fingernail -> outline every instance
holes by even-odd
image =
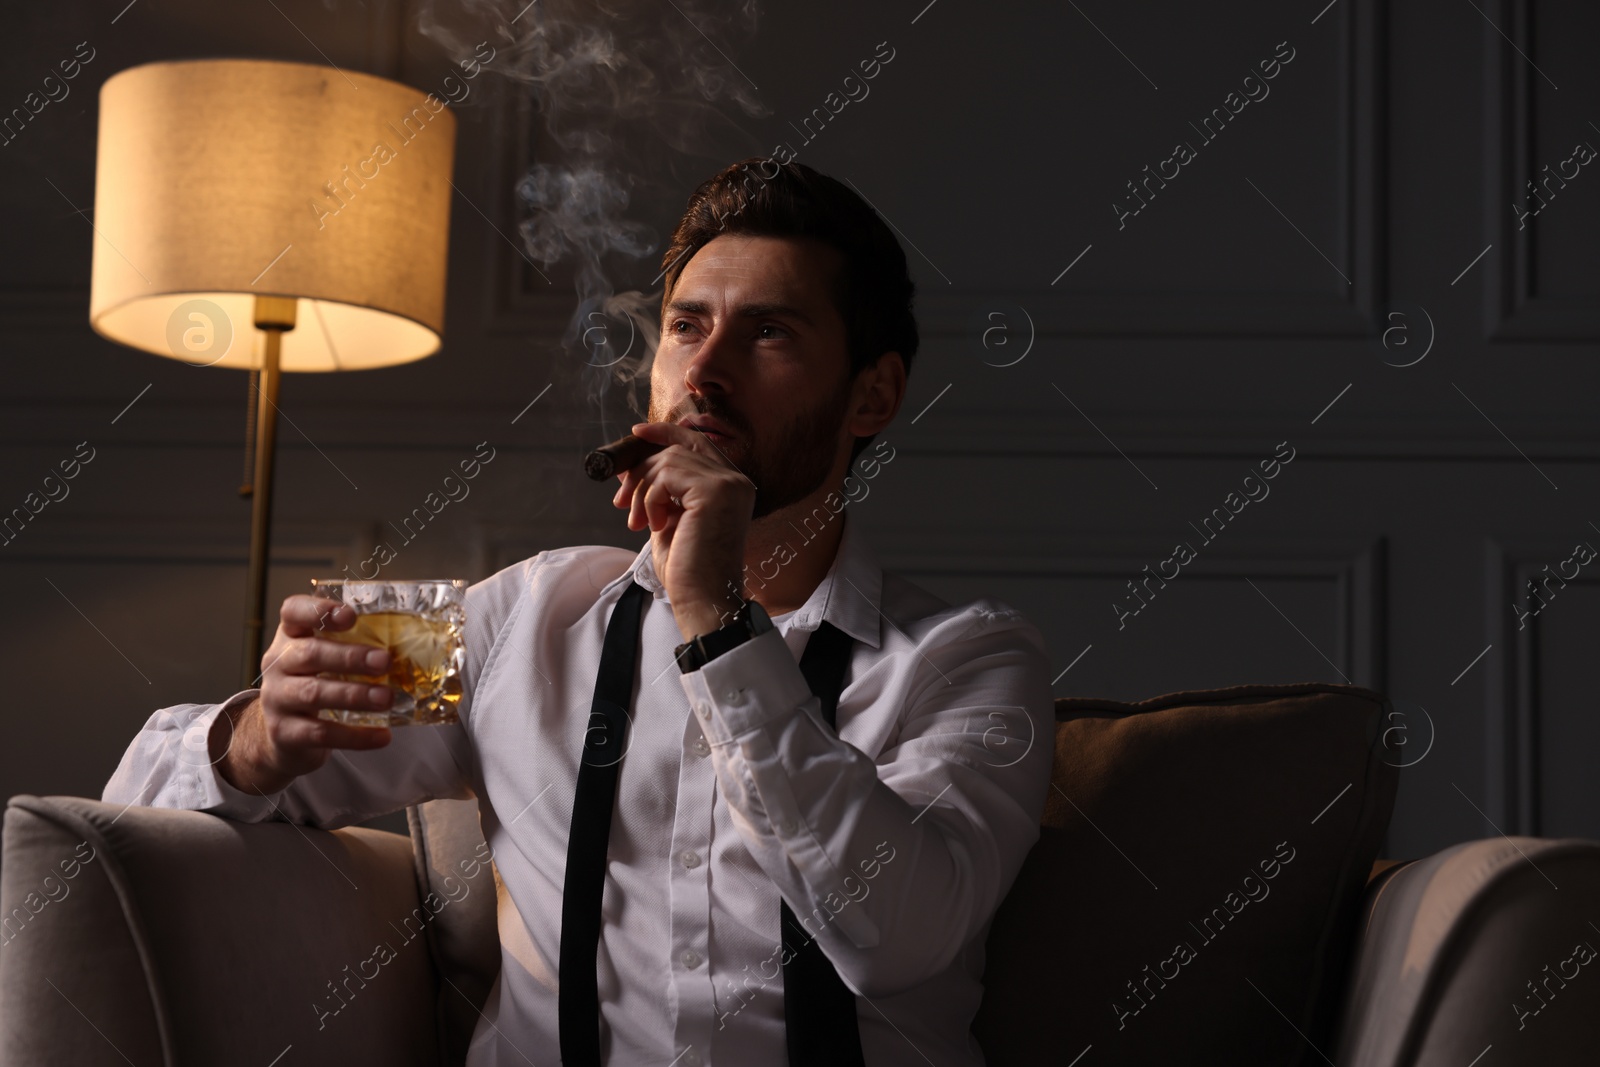
[[[390,691],[387,687],[381,686],[371,686],[369,689],[369,700],[375,704],[387,704]]]
[[[386,666],[388,659],[388,655],[387,651],[380,649],[374,649],[366,654],[365,660],[368,667],[374,669],[381,669]]]

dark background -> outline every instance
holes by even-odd
[[[729,161],[791,142],[800,160],[855,184],[901,233],[917,283],[924,341],[901,416],[880,438],[895,450],[855,512],[883,561],[950,599],[992,594],[1023,609],[1047,637],[1060,694],[1130,698],[1251,682],[1348,681],[1390,694],[1409,748],[1387,852],[1405,857],[1499,831],[1600,837],[1600,799],[1589,785],[1600,732],[1590,692],[1600,620],[1600,560],[1588,565],[1520,629],[1513,608],[1525,579],[1600,541],[1596,343],[1600,336],[1600,170],[1586,166],[1519,232],[1526,178],[1600,140],[1599,9],[1583,3],[1446,2],[973,4],[971,0],[829,3],[763,7],[753,30],[710,6],[624,5],[592,19],[648,41],[653,27],[695,16],[709,33],[670,45],[686,65],[737,68],[764,115],[719,100],[687,152],[663,152],[620,138],[644,179],[630,213],[664,237],[692,186]],[[116,1],[35,6],[12,15],[0,51],[0,108],[11,109],[84,40],[96,50],[65,101],[47,106],[0,154],[1,510],[9,511],[85,439],[96,458],[13,542],[0,546],[0,644],[7,668],[0,792],[98,794],[131,737],[155,708],[235,692],[249,507],[240,497],[247,376],[122,349],[87,325],[98,85],[120,69],[163,58],[245,55],[339,64],[433,90],[454,56],[418,19],[459,28],[466,52],[522,6],[356,3]],[[395,576],[480,578],[539,549],[574,543],[643,544],[577,467],[581,453],[631,421],[620,390],[600,395],[581,358],[556,344],[576,304],[568,265],[536,273],[519,250],[517,180],[540,159],[557,157],[523,84],[485,76],[461,109],[444,350],[419,364],[365,373],[288,376],[283,388],[271,601],[355,562],[485,439],[497,457],[412,546]],[[895,58],[807,145],[792,128],[883,41]],[[1296,458],[1210,543],[1192,530],[1283,441]],[[1210,144],[1191,129],[1281,45],[1295,56]],[[1181,540],[1199,555],[1121,630],[1112,604]],[[1120,229],[1114,204],[1182,138],[1197,157]],[[646,286],[657,266],[611,262],[617,287]]]

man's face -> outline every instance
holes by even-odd
[[[851,387],[846,329],[831,292],[842,257],[834,249],[814,240],[722,234],[689,259],[663,309],[662,339],[652,367],[648,420],[715,426],[726,433],[706,433],[708,441],[757,486],[753,517],[760,518],[813,493],[831,473],[845,439],[842,434]]]

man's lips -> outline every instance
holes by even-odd
[[[705,435],[715,443],[731,440],[733,435],[723,424],[714,419],[703,417],[685,420],[680,424]]]

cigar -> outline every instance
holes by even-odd
[[[664,446],[629,434],[589,453],[584,460],[584,470],[589,478],[596,481],[602,481],[631,468],[647,457],[661,450]]]

